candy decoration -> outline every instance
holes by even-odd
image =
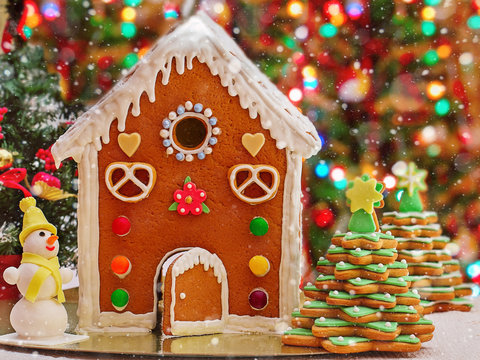
[[[120,278],[122,279],[126,277],[130,272],[132,267],[131,263],[127,257],[119,255],[114,258],[111,263],[111,268],[114,274]]]
[[[249,267],[251,271],[254,275],[258,277],[262,277],[266,275],[270,270],[270,264],[269,260],[265,257],[260,255],[256,255],[251,258],[249,262]]]
[[[205,191],[201,189],[197,190],[196,185],[192,182],[190,177],[186,176],[184,183],[183,190],[175,190],[173,197],[175,202],[170,206],[168,210],[173,211],[177,211],[181,215],[186,215],[190,213],[194,215],[200,215],[202,212],[208,214],[210,211],[208,207],[204,202],[206,200],[207,196]]]
[[[252,308],[256,310],[262,310],[267,306],[268,302],[268,296],[267,292],[263,289],[258,288],[253,290],[252,290],[250,294],[249,295],[249,303]]]
[[[43,172],[39,172],[33,177],[31,186],[29,186],[29,189],[33,195],[50,201],[56,201],[67,198],[72,197],[76,197],[76,195],[61,190],[61,183],[59,179],[53,175]]]
[[[117,311],[121,311],[125,309],[129,301],[129,295],[127,291],[123,289],[117,289],[111,293],[111,301],[113,306]]]
[[[265,138],[263,134],[261,133],[252,134],[248,133],[244,133],[242,137],[242,144],[247,151],[254,157],[255,157],[265,144]]]
[[[128,218],[124,216],[118,216],[112,223],[112,230],[116,235],[120,236],[124,236],[128,234],[130,232],[131,228],[131,224]]]
[[[7,171],[0,175],[0,184],[7,188],[18,189],[22,191],[25,197],[31,197],[32,195],[26,188],[19,184],[25,177],[27,170],[24,168],[14,168]]]
[[[139,133],[135,132],[130,134],[124,133],[119,134],[117,141],[122,151],[129,157],[133,156],[134,154],[137,150],[140,145],[141,141],[141,136]]]
[[[1,107],[0,110],[0,123],[3,120],[4,116],[4,114],[9,110],[5,107]],[[2,128],[0,125],[0,139],[1,141],[4,137],[3,133],[2,132]],[[0,160],[1,162],[1,158]],[[1,168],[1,164],[0,166]]]
[[[4,170],[12,166],[13,162],[13,157],[12,153],[5,149],[1,149],[0,147],[0,170]]]
[[[269,228],[268,223],[264,218],[260,217],[256,217],[251,220],[250,225],[250,230],[253,235],[258,236],[262,236],[266,234],[267,233]]]

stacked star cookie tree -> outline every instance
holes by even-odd
[[[380,233],[374,208],[384,207],[383,198],[384,185],[365,175],[349,183],[346,194],[352,215],[348,225],[349,233],[336,233],[325,258],[320,258],[317,265],[319,275],[314,285],[308,284],[303,290],[307,299],[299,311],[294,311],[292,321],[293,329],[287,330],[282,338],[284,345],[320,346],[331,352],[340,353],[350,353],[368,351],[417,351],[423,342],[431,339],[434,328],[431,321],[422,318],[422,309],[419,295],[409,290],[409,283],[403,278],[408,275],[407,261],[397,262],[397,241],[389,234]]]
[[[432,211],[425,211],[419,193],[428,190],[425,182],[427,171],[419,168],[413,163],[398,162],[392,169],[399,179],[397,186],[403,190],[399,211],[385,212],[382,219],[382,230],[392,232],[398,242],[398,259],[407,261],[410,275],[408,279],[412,284],[412,288],[417,289],[422,300],[422,305],[425,309],[425,313],[454,310],[470,311],[472,303],[462,297],[472,294],[470,286],[463,283],[459,262],[452,257],[446,246],[451,240],[447,237],[442,235],[442,230],[437,221],[437,214]]]

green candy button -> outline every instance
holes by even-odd
[[[112,303],[115,308],[116,309],[120,311],[124,309],[128,303],[129,301],[129,296],[127,291],[123,289],[116,289],[111,295],[111,299]]]
[[[256,217],[251,220],[250,225],[250,230],[253,235],[258,236],[262,236],[266,234],[267,233],[269,228],[268,223],[264,218],[260,217]]]

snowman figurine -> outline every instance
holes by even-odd
[[[67,327],[68,321],[66,310],[62,304],[65,300],[61,284],[71,282],[74,273],[69,269],[65,268],[60,269],[57,255],[59,250],[59,245],[56,227],[49,223],[40,209],[36,205],[36,200],[32,197],[28,197],[21,200],[19,206],[24,214],[22,231],[18,237],[23,248],[23,252],[21,264],[18,268],[12,267],[5,270],[4,275],[5,281],[12,285],[16,284],[23,297],[14,306],[10,315],[10,321],[20,339],[42,339],[59,337],[63,335]]]

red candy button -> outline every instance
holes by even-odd
[[[123,278],[127,276],[130,273],[131,269],[131,263],[127,257],[119,255],[114,258],[111,263],[111,268],[112,270],[118,277]]]
[[[268,302],[268,295],[266,291],[258,288],[253,290],[252,291],[249,295],[249,303],[252,308],[256,310],[261,310],[265,308],[267,306]]]
[[[115,234],[119,236],[123,236],[127,235],[130,231],[131,227],[131,224],[128,218],[124,216],[119,216],[113,221],[112,226],[112,230]]]

